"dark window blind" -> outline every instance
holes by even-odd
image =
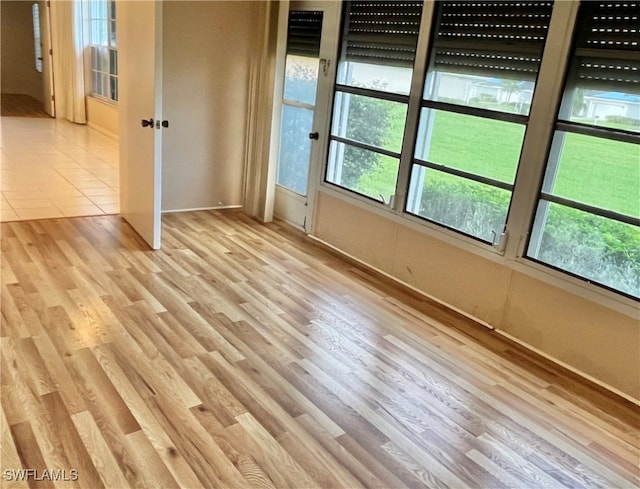
[[[414,63],[416,46],[419,32],[423,1],[352,1],[345,3],[345,22],[343,42],[343,59],[349,61],[412,68]]]
[[[640,1],[590,1],[581,3],[578,19],[576,38],[577,82],[580,87],[629,93],[640,93]]]
[[[323,14],[321,11],[289,11],[287,42],[287,54],[317,58],[319,57]]]
[[[434,43],[434,56],[432,56],[432,70],[504,78],[514,78],[524,80],[535,79],[539,66],[550,20],[553,2],[547,1],[501,1],[497,2],[477,1],[443,1],[438,3],[438,22]]]

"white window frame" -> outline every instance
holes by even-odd
[[[43,69],[43,65],[42,48],[41,38],[40,15],[41,15],[39,5],[36,1],[32,5],[33,36],[34,38],[34,65],[35,69],[38,73],[42,73]]]
[[[117,41],[116,30],[116,18],[113,14],[116,3],[116,0],[86,0],[87,13],[88,39],[90,65],[88,86],[89,84],[91,96],[114,103],[118,101]],[[93,6],[100,3],[107,12],[106,16],[95,16]],[[96,36],[94,31],[98,26],[104,35]],[[96,37],[101,37],[100,42],[95,42]],[[115,58],[115,63],[112,63],[112,58]]]
[[[629,316],[638,317],[638,301],[622,294],[575,277],[567,273],[530,260],[526,256],[527,239],[538,202],[538,193],[546,167],[548,152],[552,140],[558,108],[563,94],[565,74],[568,68],[580,0],[555,0],[531,107],[513,192],[502,246],[494,246],[403,212],[408,197],[407,193],[419,118],[428,57],[430,51],[435,12],[434,2],[425,1],[423,10],[409,101],[395,197],[389,206],[325,181],[324,177],[327,173],[327,160],[323,172],[323,181],[318,185],[321,191],[456,247],[507,267]]]

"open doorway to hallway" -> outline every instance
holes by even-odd
[[[60,119],[25,117],[2,117],[0,123],[0,221],[5,221],[111,214],[119,213],[119,173],[117,141],[87,126],[75,124]]]

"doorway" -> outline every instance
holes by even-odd
[[[333,69],[332,61],[335,57],[335,44],[337,25],[339,18],[339,2],[292,1],[289,8],[282,94],[275,109],[280,111],[279,142],[274,210],[275,216],[309,233],[312,219],[315,196],[320,180],[322,162],[325,158]]]
[[[5,0],[0,3],[1,39],[1,48],[3,55],[0,60],[2,69],[1,80],[1,89],[2,95],[1,112],[3,116],[38,117],[55,116],[51,51],[50,10],[45,1],[33,2]]]

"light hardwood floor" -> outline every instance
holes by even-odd
[[[639,409],[594,388],[483,329],[341,259],[279,223],[262,226],[236,211],[175,214],[163,217],[163,248],[156,252],[148,251],[131,229],[116,216],[2,223],[2,328],[1,332],[2,442],[2,487],[169,488],[223,487],[330,488],[472,487],[477,488],[629,488],[639,486]],[[77,471],[78,481],[6,481],[20,468],[64,470],[68,479]]]

